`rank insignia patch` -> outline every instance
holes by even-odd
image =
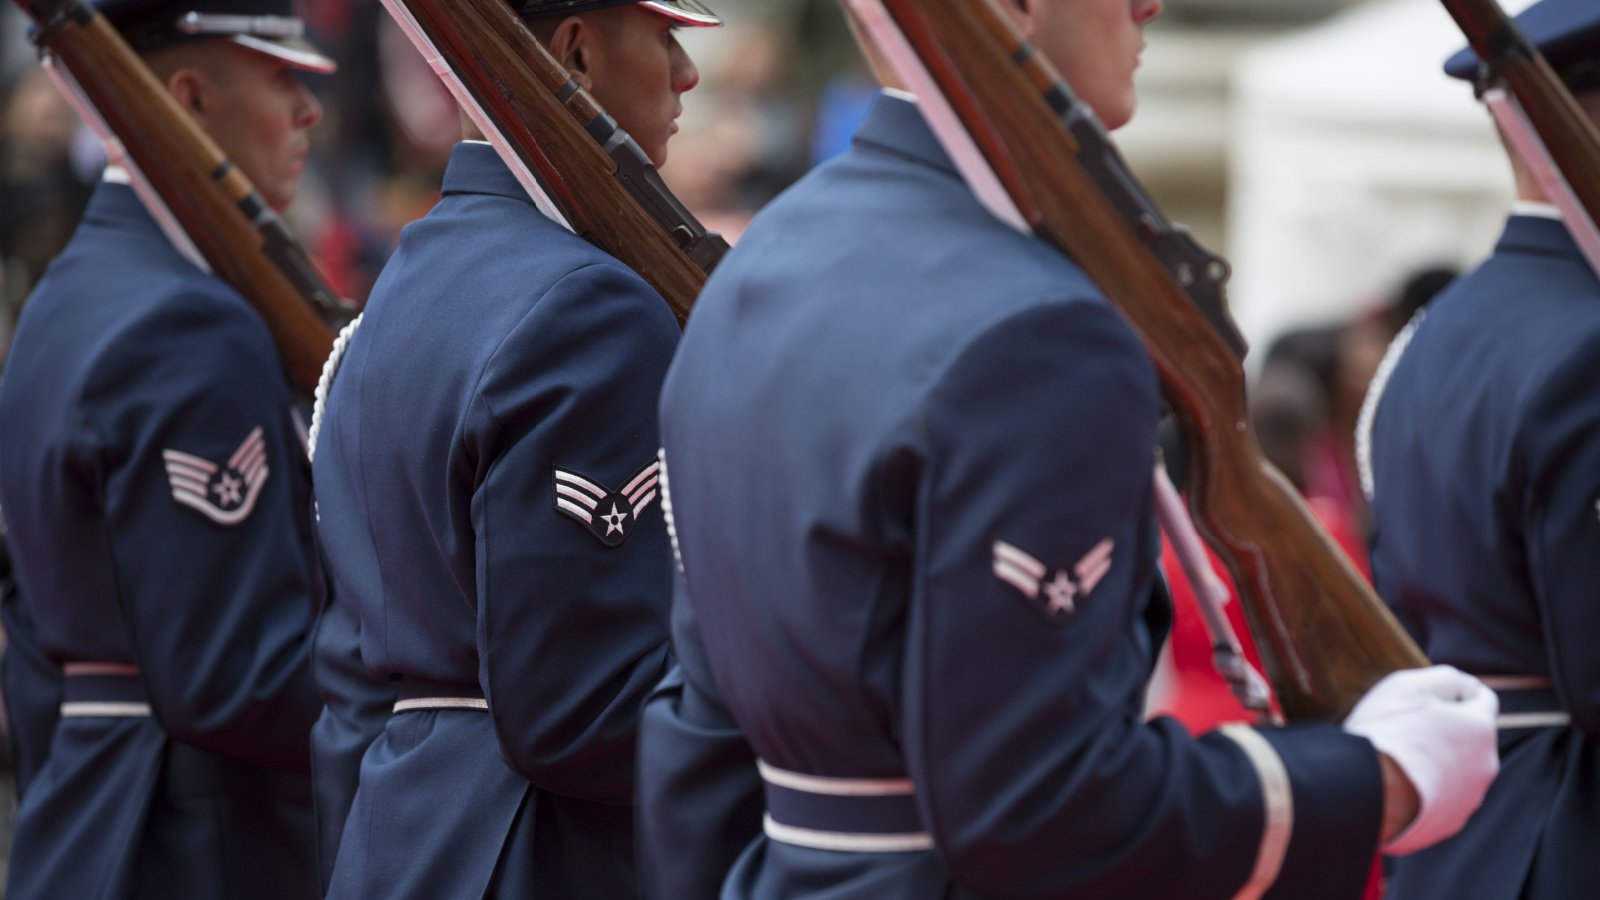
[[[252,512],[269,472],[263,428],[257,426],[223,465],[195,455],[171,449],[163,450],[163,456],[174,500],[199,512],[218,524],[231,526],[243,521]]]
[[[660,467],[659,461],[652,461],[630,478],[622,488],[614,491],[573,471],[558,467],[554,469],[555,506],[557,511],[585,525],[593,536],[607,547],[618,547],[628,538],[640,516],[656,498]]]
[[[1017,589],[1052,623],[1063,622],[1075,609],[1077,601],[1090,595],[1110,570],[1114,541],[1107,537],[1097,544],[1070,569],[1052,569],[1025,551],[1003,541],[996,541],[993,546],[993,572],[997,578]]]

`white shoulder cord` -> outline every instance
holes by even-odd
[[[1391,342],[1370,383],[1358,416],[1355,438],[1356,459],[1361,489],[1369,504],[1375,496],[1375,480],[1372,463],[1372,437],[1377,411],[1388,383],[1426,313],[1420,309]]]
[[[312,418],[307,437],[307,451],[308,461],[314,461],[318,438],[324,416],[328,394],[348,346],[363,318],[364,314],[358,316],[342,329],[335,339],[329,357],[325,362],[315,390]]]

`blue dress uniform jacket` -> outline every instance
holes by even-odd
[[[1395,863],[1392,897],[1591,897],[1600,881],[1600,703],[1600,602],[1600,390],[1600,284],[1559,220],[1521,215],[1511,218],[1493,257],[1430,304],[1380,395],[1372,435],[1371,471],[1376,529],[1372,557],[1376,587],[1432,660],[1485,676],[1492,685],[1534,685],[1533,689],[1502,690],[1501,769],[1482,806],[1458,836]],[[1560,711],[1570,714],[1570,726],[1508,727],[1545,721]]]
[[[617,898],[634,893],[632,800],[638,716],[644,697],[666,672],[671,553],[656,499],[654,402],[678,337],[676,322],[658,294],[624,265],[542,216],[489,146],[471,142],[455,148],[436,209],[406,229],[333,381],[314,459],[319,526],[337,598],[358,608],[361,657],[375,678],[396,680],[403,700],[422,706],[394,714],[363,760],[358,791],[335,863],[332,898],[481,897]]]
[[[307,736],[320,704],[308,665],[309,496],[304,448],[276,351],[262,321],[237,293],[189,263],[170,244],[128,186],[99,185],[78,231],[26,305],[0,394],[0,492],[22,596],[44,657],[67,671],[61,720],[19,810],[8,897],[291,897],[316,895]]]
[[[641,787],[644,882],[659,898],[1112,897],[1232,897],[1251,881],[1296,898],[1359,897],[1377,839],[1381,787],[1372,746],[1327,724],[1190,738],[1174,720],[1141,721],[1142,694],[1171,611],[1157,580],[1151,485],[1159,396],[1155,372],[1134,334],[1078,268],[1042,242],[1016,233],[986,214],[954,171],[911,102],[882,96],[848,154],[818,170],[761,214],[703,292],[663,392],[664,476],[683,569],[672,617],[679,669],[650,700],[643,725]],[[1292,802],[1292,824],[1279,803],[1269,822],[1264,784]]]
[[[313,636],[312,662],[318,688],[324,699],[324,708],[312,731],[312,772],[318,843],[318,868],[324,894],[329,888],[342,836],[358,787],[361,762],[367,750],[386,725],[398,692],[390,681],[373,678],[361,658],[359,612],[349,598],[337,602],[331,590],[319,590],[320,610]]]

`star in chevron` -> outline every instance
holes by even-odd
[[[249,517],[269,475],[268,452],[264,428],[259,426],[252,430],[225,463],[171,448],[164,449],[162,453],[174,501],[201,514],[219,525],[234,526]]]
[[[657,497],[659,461],[653,460],[632,475],[622,488],[613,490],[596,480],[569,469],[555,466],[553,484],[554,504],[557,512],[580,523],[606,547],[619,547],[641,523],[644,513]]]
[[[219,505],[226,509],[239,503],[242,499],[242,480],[231,473],[224,473],[212,489],[217,496]]]
[[[1041,586],[1042,591],[1047,599],[1048,611],[1053,614],[1058,613],[1071,613],[1074,609],[1074,602],[1079,589],[1065,570],[1057,572],[1053,580]]]
[[[993,546],[993,573],[996,578],[1016,589],[1049,623],[1059,625],[1070,620],[1080,599],[1087,600],[1111,570],[1115,542],[1109,537],[1097,543],[1071,567],[1053,567],[1015,545],[997,539]]]

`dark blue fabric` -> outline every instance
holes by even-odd
[[[773,820],[786,826],[817,830],[866,834],[902,834],[922,831],[922,823],[913,796],[900,794],[882,795],[837,795],[797,790],[769,783],[765,787],[765,808]]]
[[[1397,863],[1392,897],[1585,897],[1600,881],[1600,795],[1600,653],[1600,606],[1594,598],[1600,580],[1600,284],[1558,220],[1514,216],[1491,259],[1431,303],[1381,397],[1373,434],[1374,515],[1373,570],[1377,588],[1432,660],[1484,675],[1550,676],[1574,727],[1502,733],[1502,771],[1479,811],[1457,837]]]
[[[62,703],[100,703],[147,704],[149,700],[141,680],[135,675],[96,675],[71,675],[64,678],[61,699]]]
[[[308,774],[308,734],[320,704],[306,659],[310,626],[308,488],[304,453],[275,348],[261,320],[237,293],[189,264],[170,245],[128,187],[106,183],[97,189],[80,228],[25,306],[0,392],[0,489],[24,607],[35,623],[38,647],[54,666],[78,660],[136,664],[155,716],[136,719],[63,719],[19,812],[8,897],[219,896],[310,896],[316,893]],[[230,497],[220,481],[206,486],[212,514],[178,502],[166,452],[174,450],[222,466],[217,477],[232,478],[229,460],[258,432],[266,468],[257,492]],[[193,792],[165,762],[179,745],[232,764],[233,781],[213,779]],[[167,804],[159,787],[170,782],[188,792],[182,804]],[[264,801],[255,783],[278,785]]]
[[[1238,745],[1220,734],[1192,740],[1174,720],[1141,723],[1142,694],[1171,613],[1158,582],[1151,488],[1159,394],[1154,369],[1136,337],[1080,270],[1049,246],[1000,225],[973,200],[911,104],[881,97],[849,153],[822,167],[760,215],[702,293],[660,405],[670,497],[683,566],[673,617],[678,670],[648,704],[640,759],[644,881],[659,898],[1110,897],[1232,897],[1244,884],[1257,858],[1264,818],[1259,778]],[[1324,724],[1262,733],[1282,755],[1294,792],[1294,831],[1276,895],[1297,898],[1359,897],[1377,837],[1381,782],[1371,745]],[[818,776],[913,779],[921,820],[936,851],[859,855],[795,847],[762,836],[756,756],[786,770]],[[1108,574],[1063,615],[994,575],[996,541],[1011,543],[1058,572],[1072,568],[1105,539],[1114,541]]]
[[[331,391],[315,462],[319,527],[338,603],[359,612],[361,658],[371,677],[478,684],[492,711],[422,711],[392,716],[362,762],[360,784],[336,861],[331,897],[476,897],[487,891],[521,897],[614,898],[632,892],[632,805],[637,722],[644,695],[665,673],[670,549],[656,500],[641,493],[615,546],[557,507],[556,470],[575,472],[605,488],[621,488],[656,459],[654,404],[679,331],[663,300],[622,264],[543,217],[488,145],[465,144],[455,149],[437,208],[409,228],[378,283]]]
[[[15,786],[19,800],[26,795],[29,785],[43,763],[59,716],[62,688],[60,670],[47,659],[38,647],[35,626],[23,605],[10,572],[0,583],[0,625],[5,629],[5,650],[0,659],[0,687],[5,699],[9,746]]]
[[[317,582],[320,608],[313,635],[312,663],[317,684],[325,705],[312,731],[312,769],[318,844],[318,866],[323,892],[329,888],[341,839],[358,786],[361,761],[366,751],[382,731],[396,698],[396,689],[389,681],[373,678],[361,658],[359,612],[349,600],[336,601],[324,578]]]

